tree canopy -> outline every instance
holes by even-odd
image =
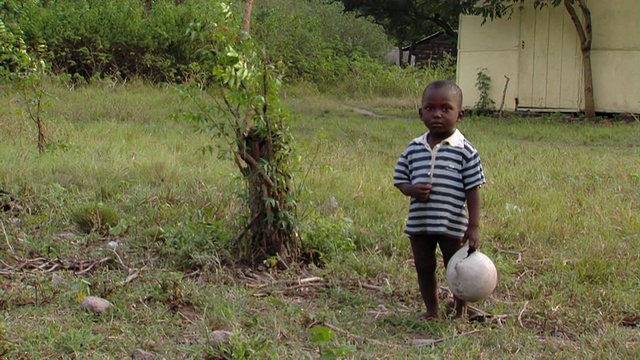
[[[362,16],[370,17],[377,23],[383,26],[388,34],[395,40],[397,45],[402,45],[419,39],[440,30],[453,34],[458,25],[458,17],[462,10],[461,5],[458,1],[401,0],[335,0],[343,3],[346,11],[353,11]]]
[[[459,7],[460,13],[478,15],[482,16],[485,20],[488,19],[492,20],[498,18],[510,15],[517,5],[521,4],[524,0],[463,0],[459,1],[449,0],[445,2],[459,3]],[[534,8],[539,9],[546,6],[559,6],[564,0],[534,0],[533,2]],[[570,2],[574,2],[574,0],[569,0]]]
[[[522,3],[522,0],[446,0],[442,1],[422,0],[333,0],[343,3],[346,11],[353,11],[361,15],[370,17],[377,23],[383,26],[389,35],[396,40],[396,44],[401,45],[407,42],[411,42],[440,30],[453,34],[458,25],[459,14],[466,14],[481,15],[486,21],[510,15],[518,4]],[[559,6],[564,0],[533,0],[534,6],[537,9],[547,6]]]

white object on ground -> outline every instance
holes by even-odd
[[[112,303],[104,299],[94,296],[86,296],[81,301],[81,306],[87,309],[96,313],[102,313],[113,308],[114,306]]]
[[[468,255],[469,246],[464,246],[455,253],[449,261],[446,271],[446,276],[449,288],[455,296],[464,301],[471,302],[477,302],[486,299],[493,291],[497,284],[497,270],[494,264],[489,257],[477,250]]]

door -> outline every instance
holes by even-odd
[[[555,8],[548,7],[538,10],[534,10],[531,4],[520,6],[521,16],[518,89],[518,107],[524,109],[578,111],[582,102],[580,89],[582,85],[581,56],[577,32],[569,16],[563,6]]]

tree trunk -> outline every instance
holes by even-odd
[[[248,34],[249,34],[250,30],[250,21],[252,10],[254,0],[246,0],[245,10],[243,20],[243,31]]]
[[[153,6],[152,0],[144,0],[145,13],[144,14],[145,18],[152,10]]]
[[[284,218],[292,215],[292,206],[286,202],[287,195],[290,191],[290,186],[287,180],[283,183],[269,177],[260,167],[264,163],[273,164],[278,161],[274,158],[274,152],[271,141],[265,138],[265,134],[260,133],[252,127],[244,137],[244,142],[239,150],[239,154],[247,165],[243,170],[244,177],[248,184],[251,219],[247,229],[250,233],[251,240],[249,246],[252,254],[251,259],[255,263],[277,255],[285,265],[297,258],[294,231],[290,226],[291,222]],[[283,178],[288,179],[285,175]]]
[[[591,119],[596,117],[595,111],[594,94],[592,73],[591,54],[590,48],[589,50],[582,50],[582,60],[584,83],[585,112],[585,117]]]
[[[399,43],[398,46],[398,66],[402,68],[404,68],[403,53],[402,47],[402,43]]]
[[[591,59],[592,27],[591,14],[589,9],[584,0],[564,0],[564,5],[571,18],[574,25],[577,31],[580,42],[582,59],[584,86],[585,112],[585,116],[590,119],[595,117],[595,107]],[[574,6],[576,3],[582,14],[582,21],[580,18]]]

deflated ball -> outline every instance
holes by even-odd
[[[446,276],[449,288],[456,297],[464,301],[471,302],[477,302],[486,299],[493,291],[497,284],[497,270],[490,258],[476,250],[469,254],[469,247],[465,246],[457,251],[452,257],[447,265]]]

